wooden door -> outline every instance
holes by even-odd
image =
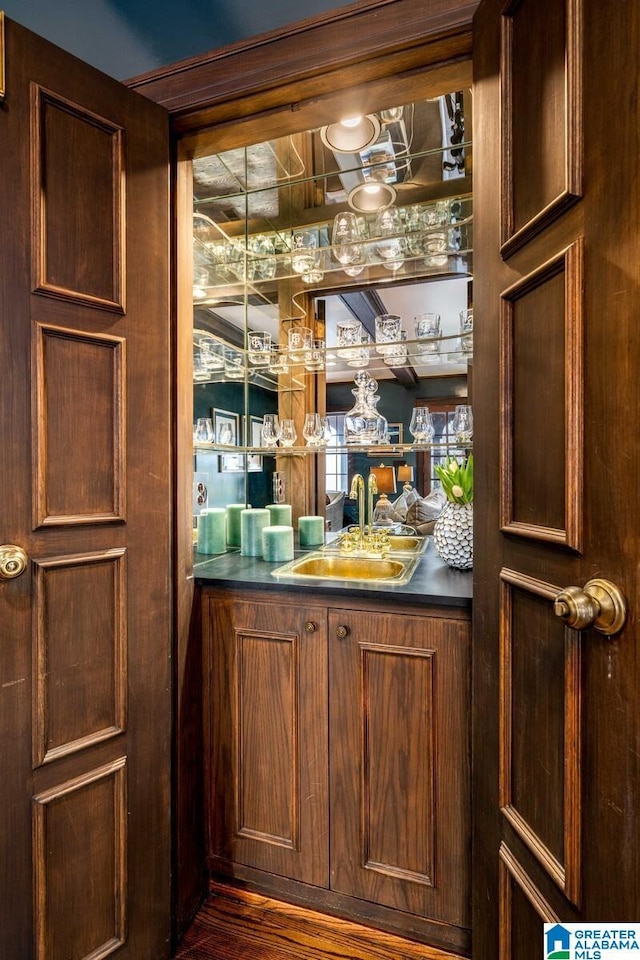
[[[639,133],[637,119],[639,20],[634,2],[604,3],[600,0],[484,0],[474,20],[474,73],[475,313],[474,388],[476,465],[474,627],[474,960],[527,960],[541,956],[543,920],[637,921],[640,908],[638,860],[638,554],[640,526],[637,493],[640,453],[637,436],[639,344]],[[570,584],[582,588],[594,577],[609,579],[623,591],[629,609],[624,627],[610,638],[592,628],[570,629],[554,612],[554,598]]]
[[[261,602],[240,593],[213,595],[204,606],[205,676],[205,776],[207,807],[209,865],[215,870],[236,876],[241,865],[322,887],[328,886],[327,715],[326,613],[322,606],[292,602]]]
[[[6,98],[0,109],[0,445],[3,470],[0,515],[0,543],[18,545],[28,557],[25,571],[18,577],[12,550],[6,553],[0,595],[0,955],[15,960],[80,960],[111,955],[138,960],[168,957],[170,905],[170,429],[168,326],[168,125],[165,111],[7,20],[6,27]]]
[[[329,610],[331,869],[331,890],[421,918],[420,936],[435,945],[467,951],[469,947],[470,742],[469,719],[470,633],[468,620],[446,616],[442,611],[431,616],[365,612],[361,610]]]

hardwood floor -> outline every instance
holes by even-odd
[[[262,896],[219,884],[211,884],[210,893],[181,944],[174,960],[263,960],[461,960],[457,956],[360,925],[331,917]]]

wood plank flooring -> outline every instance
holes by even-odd
[[[461,960],[457,956],[366,927],[220,884],[211,884],[210,893],[181,944],[174,960],[287,960]]]

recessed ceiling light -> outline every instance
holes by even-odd
[[[351,190],[347,198],[349,206],[357,212],[362,213],[372,213],[384,209],[394,203],[396,196],[396,190],[392,185],[380,182],[359,184]]]
[[[381,124],[376,115],[372,114],[367,116],[349,118],[345,121],[337,122],[321,128],[320,134],[322,141],[330,150],[340,153],[356,153],[376,142],[381,132]],[[347,125],[351,120],[356,122],[352,125]]]

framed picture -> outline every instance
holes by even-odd
[[[262,419],[254,416],[249,416],[249,428],[248,439],[250,448],[259,448],[263,446],[261,433]],[[247,470],[250,472],[257,472],[263,470],[263,459],[262,455],[252,453],[247,456]]]
[[[220,456],[220,472],[225,473],[244,472],[245,466],[245,454],[224,454]]]
[[[211,409],[214,433],[214,443],[218,445],[231,446],[237,446],[239,441],[239,415],[236,413],[216,408]]]

